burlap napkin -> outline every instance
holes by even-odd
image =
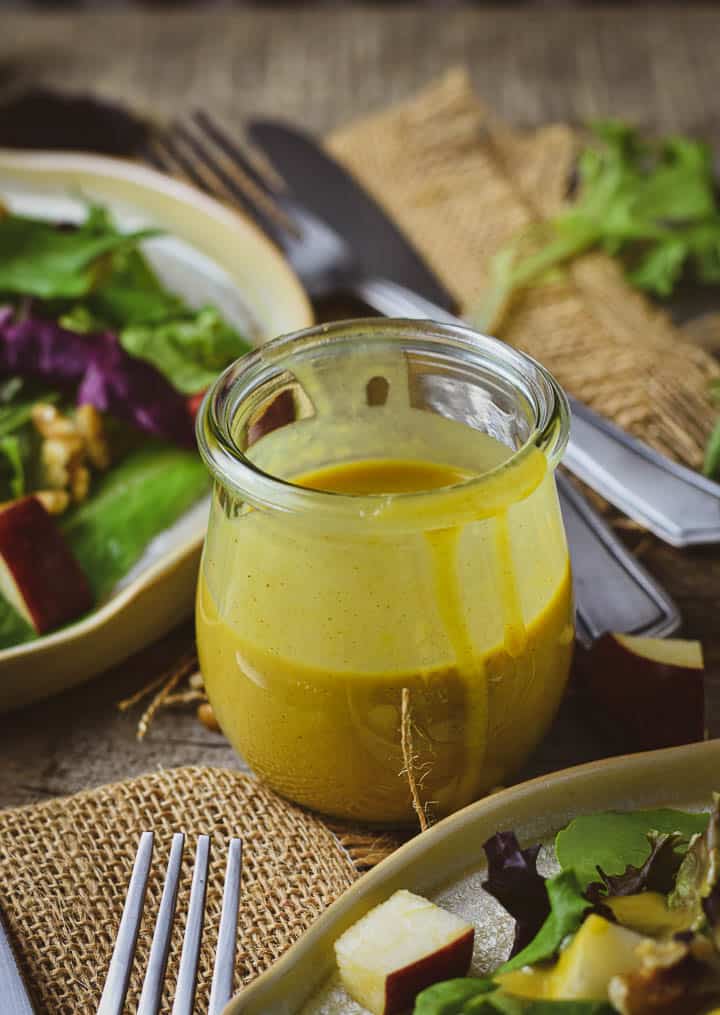
[[[169,965],[163,1012],[170,1011],[189,893],[195,838],[203,832],[212,835],[213,853],[207,889],[206,928],[200,965],[196,1012],[206,1013],[222,896],[226,844],[231,836],[243,836],[244,854],[236,987],[260,974],[296,940],[315,918],[358,877],[358,869],[339,841],[318,819],[280,799],[256,780],[228,770],[181,767],[58,800],[0,813],[0,904],[39,1010],[54,1015],[89,1015],[97,1009],[141,831],[149,829],[156,833],[155,854],[127,1010],[136,1009],[173,832],[187,833],[184,868]]]

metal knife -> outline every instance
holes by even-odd
[[[370,306],[388,316],[425,317],[437,320],[450,320],[451,300],[427,266],[418,267],[419,256],[378,204],[362,188],[360,184],[307,134],[273,121],[253,121],[247,129],[251,140],[264,151],[290,187],[296,201],[350,243],[359,271],[349,276],[353,291]],[[676,546],[720,542],[720,485],[676,464],[573,399],[574,424],[564,464],[618,508],[670,544]]]
[[[662,636],[676,630],[680,623],[679,611],[668,595],[627,550],[604,521],[564,477],[558,476],[559,495],[572,556],[577,610],[577,636],[586,645],[607,631]],[[462,323],[444,308],[433,304],[394,281],[357,273],[360,281],[354,288],[369,304],[396,316],[419,317]],[[321,253],[338,250],[350,240],[316,216],[322,211],[321,199],[314,197],[314,211],[299,202],[294,191],[296,173],[304,173],[302,159],[308,143],[298,151],[286,140],[281,149],[271,148],[268,153],[280,174],[292,188],[293,205],[286,208],[297,222],[312,224],[313,230],[321,239]],[[289,249],[294,266],[304,281],[311,280],[318,267],[325,273],[328,258],[304,258],[301,240]],[[255,124],[250,133],[263,146],[264,131]],[[312,161],[313,172],[320,172],[325,156]],[[335,173],[332,177],[337,187],[342,178]],[[397,243],[398,230],[392,225]],[[273,136],[277,136],[277,127],[273,125]],[[431,270],[423,264],[425,275]],[[348,178],[354,190],[358,186]],[[353,195],[346,193],[348,203]],[[321,175],[320,184],[327,182]]]
[[[35,1011],[21,973],[18,963],[11,945],[3,916],[0,911],[0,990],[1,1008],[4,1015],[35,1015]]]

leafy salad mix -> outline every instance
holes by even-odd
[[[80,224],[50,222],[17,215],[0,205],[0,568],[0,649],[33,639],[57,623],[57,609],[45,608],[63,589],[46,587],[53,582],[86,583],[87,590],[74,598],[87,609],[101,601],[136,562],[151,539],[181,516],[207,489],[206,473],[194,448],[193,421],[200,395],[226,365],[249,349],[249,342],[223,319],[215,306],[192,308],[162,283],[142,251],[142,243],[156,233],[148,230],[125,234],[117,229],[105,207],[91,205]],[[38,523],[36,505],[27,510],[29,497],[39,501],[51,520]]]
[[[715,796],[712,813],[689,813],[667,809],[623,813],[610,811],[577,818],[556,836],[555,848],[560,871],[546,880],[537,872],[538,847],[521,849],[513,832],[499,832],[485,844],[489,872],[484,886],[515,919],[515,937],[511,957],[489,978],[460,978],[437,983],[421,992],[415,1002],[414,1015],[613,1015],[696,1015],[720,1010],[720,796]]]

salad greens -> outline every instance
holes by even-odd
[[[607,1001],[564,1001],[520,998],[503,993],[491,980],[458,979],[437,984],[423,991],[416,1000],[414,1015],[613,1015],[616,1011]]]
[[[507,972],[551,958],[557,953],[566,937],[578,929],[591,906],[588,900],[582,893],[581,883],[573,869],[567,869],[547,880],[546,887],[550,913],[535,936],[523,950],[519,952],[500,968],[500,972]]]
[[[28,296],[46,300],[79,298],[88,295],[108,268],[107,255],[134,247],[143,239],[156,234],[149,230],[124,235],[113,227],[104,211],[96,207],[90,209],[85,222],[76,227],[64,228],[46,221],[8,214],[0,217],[0,294]]]
[[[13,214],[0,207],[0,503],[57,486],[48,480],[44,436],[36,413],[49,405],[58,408],[58,425],[78,434],[74,406],[95,406],[111,451],[109,464],[84,458],[82,466],[90,485],[87,496],[78,496],[67,486],[61,497],[69,506],[57,519],[63,535],[88,578],[97,599],[102,600],[140,557],[149,542],[185,512],[208,488],[207,474],[193,446],[193,398],[204,391],[224,367],[248,350],[250,344],[211,306],[189,307],[179,295],[168,290],[141,250],[141,242],[158,234],[153,229],[121,234],[103,206],[89,206],[83,223],[59,224]],[[0,597],[0,649],[33,639],[36,632]]]
[[[131,355],[147,361],[163,373],[177,390],[189,396],[208,387],[227,364],[248,350],[249,345],[239,338],[235,330],[225,323],[214,307],[204,307],[192,316],[179,317],[162,322],[130,325],[121,331],[120,340],[123,347]]]
[[[707,814],[693,814],[670,809],[661,809],[633,812],[608,812],[584,815],[574,820],[556,836],[556,856],[563,870],[573,869],[583,889],[598,878],[598,865],[606,875],[622,875],[629,866],[639,867],[647,860],[651,849],[647,836],[649,830],[665,833],[679,832],[687,841],[693,834],[704,832],[708,822]]]
[[[133,565],[151,539],[170,525],[207,491],[209,483],[207,473],[199,456],[179,449],[156,444],[148,445],[132,454],[100,479],[92,497],[76,508],[62,523],[62,528],[77,559],[86,573],[97,598],[102,599]]]
[[[418,994],[413,1015],[612,1015],[652,1015],[715,1012],[720,1002],[720,795],[715,794],[710,815],[668,809],[599,813],[579,817],[558,833],[554,845],[561,872],[544,881],[546,917],[532,940],[489,977],[456,979],[437,983]],[[523,886],[529,886],[537,908],[537,848],[521,850],[513,832],[499,832],[485,844],[489,875],[483,887],[501,901],[512,916],[528,921],[528,900],[523,897]],[[625,910],[607,905],[619,897],[648,913],[667,913],[666,923],[660,920],[655,930],[639,932],[632,924],[623,924]]]

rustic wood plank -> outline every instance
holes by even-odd
[[[720,69],[715,50],[720,31],[720,11],[685,4],[678,9],[616,8],[582,10],[459,7],[441,11],[387,6],[382,8],[262,9],[196,13],[4,14],[0,28],[0,91],[30,80],[77,90],[94,90],[165,118],[204,105],[232,124],[253,113],[283,116],[324,132],[354,116],[407,96],[452,64],[467,62],[480,94],[504,117],[518,125],[616,115],[664,129],[695,131],[720,144],[720,125],[713,108],[720,89]],[[205,731],[190,712],[163,712],[142,744],[135,741],[136,714],[120,714],[115,706],[178,655],[192,637],[191,624],[112,672],[57,698],[1,718],[0,806],[15,805],[176,764],[242,765],[220,735]],[[677,598],[686,618],[687,634],[705,639],[711,664],[710,727],[720,736],[720,651],[717,616],[720,552],[702,550],[680,553],[654,543],[644,561]],[[572,700],[565,707],[554,730],[526,771],[531,774],[602,756],[609,749],[601,737],[583,723]]]

